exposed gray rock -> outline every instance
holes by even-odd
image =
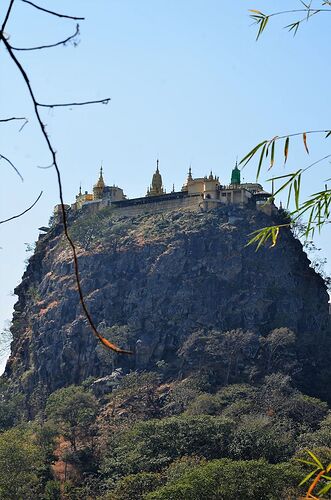
[[[129,218],[116,218],[111,211],[98,214],[91,222],[96,229],[96,235],[88,251],[84,250],[80,218],[72,223],[73,237],[81,247],[79,254],[80,275],[87,305],[96,324],[104,334],[120,345],[133,350],[134,356],[120,356],[104,350],[91,332],[83,315],[74,280],[71,253],[57,226],[39,242],[21,282],[15,291],[18,296],[13,321],[13,336],[12,353],[6,368],[6,376],[14,387],[27,393],[27,400],[33,401],[65,385],[81,382],[88,377],[108,377],[116,368],[131,369],[151,369],[161,358],[175,370],[179,363],[176,353],[186,338],[197,328],[228,330],[238,328],[255,331],[263,335],[274,328],[288,327],[297,333],[299,354],[303,368],[301,375],[303,381],[312,365],[318,363],[327,344],[328,296],[322,278],[309,267],[309,262],[300,242],[287,230],[283,232],[275,248],[263,248],[257,253],[252,246],[246,247],[249,234],[256,229],[274,223],[271,218],[260,212],[229,207],[217,209],[205,214],[180,211]]]

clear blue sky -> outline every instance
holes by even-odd
[[[240,0],[230,2],[212,0],[40,0],[39,4],[47,8],[87,17],[81,24],[80,45],[17,54],[29,74],[38,99],[42,102],[66,102],[111,97],[111,104],[42,112],[49,134],[58,153],[66,202],[72,202],[81,181],[83,189],[91,190],[103,162],[106,183],[120,185],[129,197],[144,196],[158,157],[166,189],[171,189],[173,181],[179,190],[191,163],[194,175],[201,176],[212,170],[227,183],[236,157],[242,157],[261,140],[282,134],[317,128],[331,128],[328,89],[331,73],[329,62],[330,18],[328,14],[314,17],[294,38],[281,28],[291,19],[274,19],[259,42],[255,41],[255,27],[250,26],[247,8],[264,10],[284,8],[284,1]],[[0,325],[10,319],[15,298],[9,294],[20,280],[24,269],[25,243],[37,240],[39,226],[46,225],[58,198],[55,171],[36,168],[51,164],[48,152],[34,120],[30,101],[21,78],[1,46],[0,53],[0,116],[4,117],[16,115],[29,117],[30,121],[19,134],[17,124],[0,125],[0,153],[10,158],[20,170],[25,179],[23,184],[5,163],[1,160],[1,219],[23,210],[43,189],[44,193],[37,207],[21,219],[1,227],[1,302]],[[48,16],[16,0],[7,31],[13,46],[29,46],[55,42],[73,33],[76,23]],[[309,140],[311,153],[309,158],[304,155],[302,145],[291,146],[286,171],[293,171],[330,152],[330,142],[317,139]],[[330,177],[330,164],[326,162],[310,172],[302,194],[308,195],[323,187],[323,180]],[[330,261],[330,230],[326,229],[316,241]],[[255,180],[256,163],[244,169],[245,181]],[[286,7],[298,8],[298,0],[287,0]],[[9,1],[2,0],[0,14],[2,19]],[[274,172],[285,173],[280,161]],[[262,181],[271,175],[264,171]]]

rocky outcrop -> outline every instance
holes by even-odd
[[[18,296],[12,326],[13,339],[11,356],[7,364],[5,375],[12,385],[26,394],[31,409],[49,393],[62,386],[80,382],[89,377],[105,377],[121,366],[124,371],[131,369],[153,369],[158,361],[164,360],[174,373],[181,368],[177,353],[186,338],[196,330],[215,328],[223,331],[240,328],[264,335],[274,328],[287,327],[297,333],[297,349],[301,362],[300,383],[309,385],[307,378],[316,364],[321,363],[329,342],[327,331],[328,320],[328,296],[322,278],[313,270],[300,242],[288,231],[283,232],[275,248],[263,247],[257,253],[252,246],[246,246],[249,234],[257,228],[272,224],[279,216],[270,217],[253,209],[234,207],[224,207],[207,213],[180,211],[134,217],[119,217],[108,208],[92,216],[78,217],[71,225],[71,230],[78,247],[81,282],[91,315],[102,333],[120,346],[131,348],[133,356],[114,355],[100,346],[88,327],[79,302],[74,279],[71,253],[58,224],[39,241],[21,282],[15,291]]]

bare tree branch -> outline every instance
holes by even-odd
[[[37,203],[41,197],[43,193],[43,191],[41,191],[37,198],[33,203],[33,204],[26,209],[22,212],[7,219],[3,220],[0,221],[0,224],[3,224],[10,221],[20,217],[22,216],[33,208]]]
[[[0,155],[0,160],[3,159],[11,166],[20,178],[22,182],[24,181],[23,177],[20,173],[19,171],[15,166],[8,158],[1,154]]]
[[[61,14],[44,8],[39,6],[28,0],[20,0],[23,2],[30,5],[39,10],[55,16],[58,17],[62,18],[66,18],[74,20],[83,20],[86,18],[82,17],[78,17],[67,15]],[[13,2],[15,0],[12,0],[12,4]]]
[[[62,45],[64,45],[78,36],[80,32],[79,28],[79,24],[77,24],[75,33],[63,40],[53,44],[37,46],[36,47],[24,48],[15,47],[11,46],[12,49],[16,51],[31,51],[51,48],[56,47]]]
[[[8,21],[11,11],[12,8],[14,3],[14,0],[11,0],[5,16],[5,18],[1,27],[0,33],[1,31],[1,37],[5,29],[5,27]]]
[[[64,105],[42,105],[37,102],[29,79],[25,70],[15,55],[10,45],[3,35],[4,34],[0,33],[0,41],[2,40],[11,58],[24,80],[31,98],[36,118],[43,136],[45,140],[52,159],[52,164],[56,171],[62,215],[63,226],[65,236],[72,250],[74,265],[74,269],[79,297],[82,308],[90,326],[94,334],[101,343],[108,348],[118,353],[125,354],[132,354],[132,352],[120,348],[116,345],[110,342],[99,333],[88,310],[83,293],[81,285],[78,260],[76,247],[69,233],[67,217],[64,203],[61,176],[61,174],[57,163],[56,152],[51,143],[47,133],[45,125],[42,120],[39,111],[39,106],[49,107],[62,106]],[[70,105],[77,105],[101,103],[107,104],[110,99],[108,98],[103,100],[72,104]],[[27,0],[21,0],[29,3]]]
[[[11,118],[0,119],[0,123],[1,123],[17,120],[28,120],[24,117],[9,117]]]
[[[107,105],[111,98],[104,98],[106,99],[88,101],[82,102],[65,103],[59,104],[45,104],[37,102],[36,103],[37,106],[40,107],[52,108],[59,107],[66,107],[79,106],[83,106],[93,104],[103,104]]]

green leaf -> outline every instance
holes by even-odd
[[[287,201],[286,208],[288,209],[290,203],[292,188],[293,184],[291,184],[289,188],[288,196]]]
[[[303,459],[296,459],[296,461],[301,462],[305,464],[314,466],[317,465],[313,462],[308,461]]]
[[[264,144],[261,151],[260,158],[257,171],[256,177],[256,181],[258,181],[259,176],[262,164],[265,151],[266,147],[266,144]]]
[[[331,134],[331,130],[329,131],[328,131],[325,137],[326,138],[328,138]]]
[[[321,469],[317,468],[312,471],[300,482],[299,486],[301,486],[305,483]]]
[[[331,489],[331,482],[327,483],[317,494],[319,498],[320,497],[326,493]]]
[[[307,153],[308,154],[309,154],[309,150],[307,144],[307,137],[305,131],[303,134],[303,140],[305,149]]]
[[[267,22],[266,19],[268,18],[264,18],[260,20],[259,25],[259,29],[257,34],[256,41],[258,40],[265,28],[266,22]]]
[[[271,236],[272,240],[272,243],[271,248],[275,246],[276,245],[279,234],[279,226],[276,226],[272,228]]]
[[[284,165],[286,162],[288,157],[289,141],[289,137],[287,137],[285,142],[284,149],[284,156],[285,160],[284,161]]]
[[[314,453],[309,450],[307,450],[307,452],[318,466],[319,466],[319,468],[323,470],[324,468],[324,467],[321,462],[315,454],[314,456]]]
[[[288,28],[288,30],[290,33],[293,29],[293,36],[295,36],[299,27],[300,23],[299,21],[292,23],[284,27],[285,29]]]
[[[265,140],[259,144],[252,149],[239,163],[240,166],[243,162],[244,163],[243,167],[244,166],[249,162],[256,153],[263,145],[267,143],[267,140]]]
[[[300,188],[301,178],[301,174],[299,174],[297,178],[297,179],[294,180],[294,185],[295,201],[295,205],[297,210],[299,210],[299,202]]]
[[[270,168],[272,168],[274,164],[274,160],[275,144],[275,140],[272,141],[271,151]]]

